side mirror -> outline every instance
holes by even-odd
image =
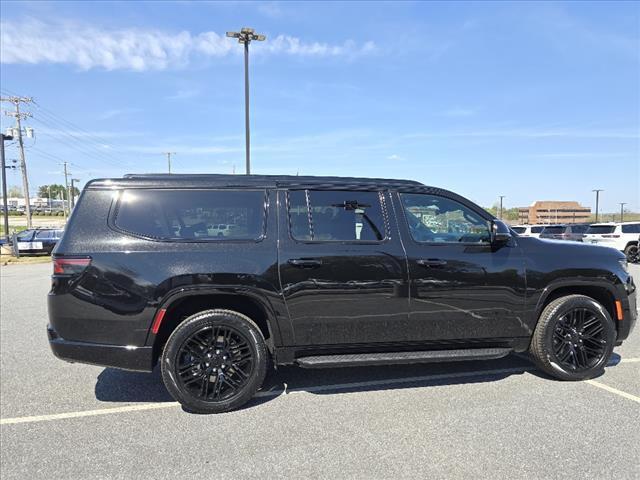
[[[512,237],[512,236],[508,227],[506,224],[499,220],[493,220],[491,224],[491,243],[494,245],[503,245],[507,243]]]

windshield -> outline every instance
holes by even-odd
[[[586,233],[589,234],[608,234],[613,233],[615,229],[614,225],[609,226],[607,225],[602,225],[600,226],[590,226],[588,229]]]
[[[34,230],[25,230],[17,235],[17,239],[20,240],[28,239],[31,238],[34,232]]]

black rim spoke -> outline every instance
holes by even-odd
[[[601,360],[606,350],[607,339],[604,319],[597,313],[587,308],[576,308],[566,313],[557,320],[552,337],[552,350],[556,361],[570,370],[579,371],[591,368]]]
[[[184,341],[178,353],[176,370],[178,378],[183,388],[196,398],[209,401],[219,401],[228,399],[242,390],[249,378],[254,367],[254,354],[246,337],[236,329],[224,326],[213,326],[197,331]]]

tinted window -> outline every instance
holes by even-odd
[[[386,236],[386,229],[382,209],[380,194],[376,192],[333,191],[313,191],[297,190],[289,192],[289,207],[291,235],[295,240],[312,241],[382,241]]]
[[[52,238],[52,231],[48,230],[43,230],[45,231],[40,231],[36,232],[35,239],[40,240],[48,239]]]
[[[624,233],[640,233],[640,223],[636,224],[626,224],[621,226],[623,234]]]
[[[33,238],[34,230],[26,230],[17,234],[17,239],[20,241],[29,241]]]
[[[541,226],[537,226],[535,227],[531,227],[531,232],[534,233],[541,233],[544,229],[545,228]]]
[[[526,227],[515,226],[511,227],[513,231],[514,231],[519,234],[522,234],[526,232]]]
[[[584,233],[587,231],[588,227],[588,225],[574,225],[570,227],[572,233]]]
[[[556,226],[552,226],[554,227],[545,227],[543,231],[544,234],[561,234],[565,232],[566,228],[567,227]]]
[[[609,234],[614,232],[615,228],[615,226],[608,226],[604,225],[606,226],[590,226],[587,231],[586,233],[589,234]]]
[[[401,194],[401,199],[408,222],[410,233],[414,240],[420,242],[485,243],[490,241],[489,222],[470,209],[456,201],[443,197],[425,194]]]
[[[264,231],[264,211],[265,191],[161,190],[124,190],[121,194],[115,222],[116,226],[126,231],[158,239],[191,240],[255,240],[260,238]],[[228,228],[223,230],[216,228],[220,222],[228,223]]]

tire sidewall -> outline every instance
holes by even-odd
[[[219,413],[237,408],[252,398],[255,393],[261,386],[265,376],[268,356],[264,339],[257,326],[247,317],[236,312],[225,310],[210,310],[193,315],[184,320],[173,332],[167,341],[161,359],[161,368],[163,380],[170,394],[188,410],[198,413]],[[254,356],[254,361],[249,378],[241,391],[230,398],[220,401],[204,401],[193,396],[183,387],[177,376],[176,369],[179,352],[185,341],[196,332],[210,326],[226,326],[236,329],[246,338]]]
[[[550,368],[559,376],[565,379],[572,380],[580,380],[597,376],[604,368],[608,362],[615,346],[616,332],[613,322],[609,313],[602,305],[589,297],[580,296],[574,298],[568,299],[556,306],[550,314],[551,317],[544,332],[544,344],[547,351],[547,357]],[[553,337],[556,324],[561,317],[575,308],[586,308],[599,316],[602,320],[605,331],[607,343],[603,355],[595,365],[588,369],[576,372],[562,365],[557,361],[553,352]]]

